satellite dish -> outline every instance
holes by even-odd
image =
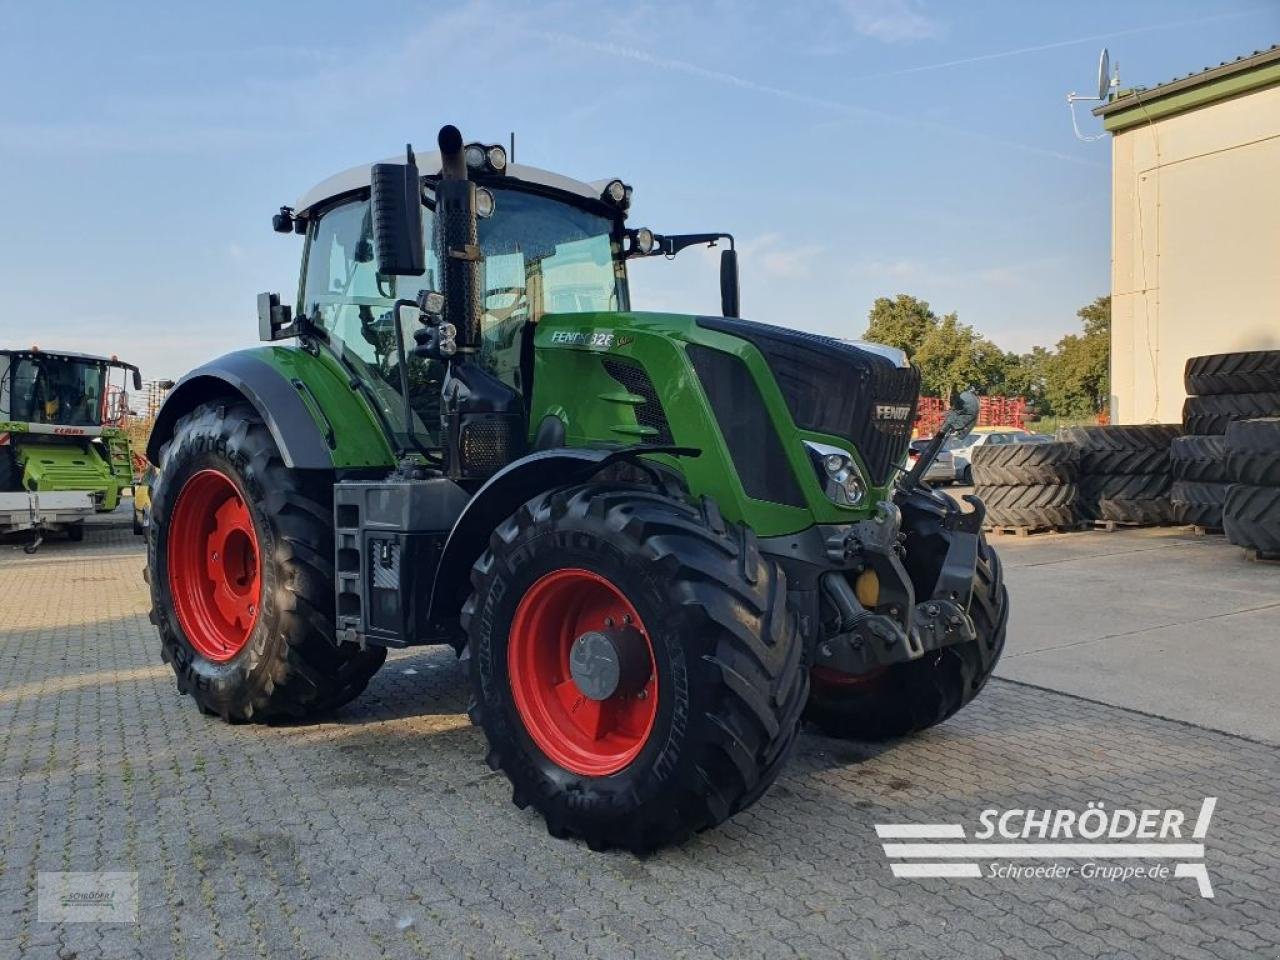
[[[1100,55],[1098,71],[1097,96],[1097,100],[1102,100],[1106,97],[1110,84],[1110,63],[1108,50],[1104,47]]]

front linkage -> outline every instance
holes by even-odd
[[[851,675],[863,675],[878,668],[919,659],[927,653],[949,645],[975,641],[976,629],[968,614],[978,556],[978,539],[985,508],[975,499],[972,513],[949,509],[943,522],[950,543],[930,597],[918,601],[911,577],[902,562],[902,512],[894,503],[882,502],[875,516],[846,528],[834,528],[826,540],[828,559],[842,570],[824,575],[821,582],[824,596],[839,614],[837,632],[819,641],[814,656],[815,665]],[[878,588],[875,609],[864,607],[844,571],[873,574]],[[938,499],[931,491],[913,491],[906,496]]]

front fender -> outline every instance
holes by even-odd
[[[148,460],[158,465],[160,449],[171,438],[178,419],[202,403],[243,399],[250,403],[265,422],[286,466],[292,469],[322,469],[394,466],[394,457],[381,426],[343,377],[332,360],[315,356],[295,347],[271,347],[240,351],[225,355],[188,373],[172,390],[159,411],[147,447]]]
[[[538,451],[511,463],[490,478],[467,504],[454,526],[443,550],[432,590],[431,620],[437,623],[457,617],[466,598],[472,567],[485,548],[493,531],[522,504],[543,492],[583,482],[613,463],[632,459],[640,454],[666,453],[681,456],[697,456],[700,451],[676,447],[645,446],[616,449],[582,448],[560,448]]]

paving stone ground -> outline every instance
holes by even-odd
[[[535,814],[512,807],[505,779],[483,765],[482,735],[465,720],[466,675],[448,651],[395,653],[364,696],[330,722],[279,728],[223,725],[177,694],[148,620],[141,545],[125,530],[94,530],[81,546],[49,542],[35,558],[0,544],[0,958],[94,958],[655,957],[1047,957],[1274,958],[1280,955],[1280,750],[1272,746],[999,680],[958,717],[918,738],[884,747],[804,735],[790,768],[763,801],[720,828],[649,858],[600,853],[549,837]],[[1116,806],[1197,809],[1205,795],[1220,798],[1205,845],[1215,898],[1200,898],[1191,879],[1131,882],[894,879],[874,832],[876,822],[973,822],[982,808]],[[36,915],[39,871],[137,871],[142,906],[136,924],[40,923]]]

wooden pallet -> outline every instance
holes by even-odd
[[[1062,533],[1073,532],[1083,529],[1080,524],[1071,524],[1069,525],[1054,525],[1033,527],[1009,525],[988,525],[984,528],[988,533],[998,536],[1012,536],[1025,537],[1037,534]]]
[[[1245,557],[1248,562],[1280,565],[1280,553],[1273,554],[1269,553],[1265,553],[1254,548],[1245,548]]]
[[[1142,523],[1100,519],[1085,522],[1085,528],[1103,530],[1107,532],[1113,532],[1118,529],[1133,529],[1155,527],[1170,526],[1169,522],[1153,523]]]

